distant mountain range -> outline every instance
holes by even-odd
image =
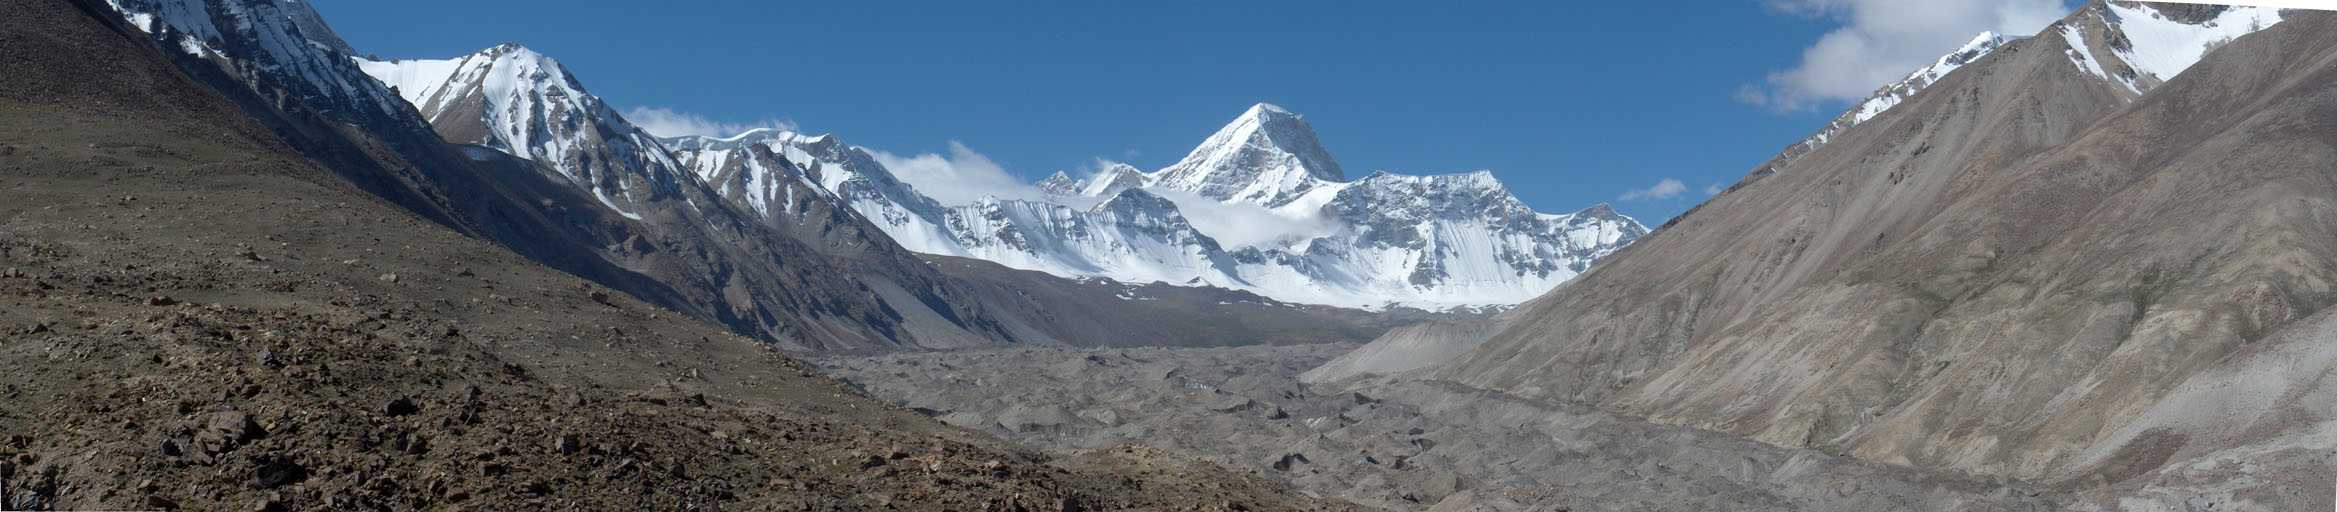
[[[1511,304],[1532,297],[1585,270],[1592,262],[1646,233],[1644,226],[1602,204],[1568,214],[1542,214],[1523,205],[1488,172],[1424,177],[1379,173],[1351,182],[1302,117],[1274,105],[1260,103],[1248,109],[1173,166],[1149,173],[1116,163],[1080,180],[1060,172],[1034,184],[1044,198],[990,198],[947,206],[915,190],[862,149],[843,145],[834,137],[761,130],[723,138],[693,136],[665,139],[682,161],[700,164],[702,177],[756,145],[772,147],[914,252],[986,259],[1012,267],[1071,277],[1103,277],[1134,283],[1156,282],[1246,290],[1284,301],[1357,307],[1407,306],[1433,308]],[[1260,240],[1248,233],[1212,233],[1186,213],[1196,208],[1257,225],[1296,226]],[[1235,234],[1252,243],[1237,245],[1224,239]]]
[[[1504,306],[1535,296],[1587,269],[1592,262],[1646,233],[1645,226],[1602,205],[1564,214],[1534,213],[1487,172],[1425,177],[1378,173],[1352,182],[1302,117],[1274,105],[1255,104],[1173,166],[1147,173],[1120,163],[1081,180],[1060,173],[1033,185],[1049,194],[1033,198],[987,198],[964,204],[943,204],[903,181],[865,149],[846,145],[835,135],[815,136],[765,129],[725,137],[687,136],[653,140],[593,95],[553,59],[508,43],[464,57],[440,60],[357,61],[360,68],[410,102],[443,137],[547,164],[613,211],[637,221],[640,202],[677,194],[682,182],[695,177],[767,217],[815,200],[846,204],[910,252],[981,259],[1065,277],[1102,277],[1138,284],[1155,282],[1245,290],[1287,302],[1370,308]],[[1231,220],[1216,225],[1288,226],[1263,242],[1241,233],[1237,245],[1187,218],[1194,207]],[[786,162],[757,160],[761,151]]]

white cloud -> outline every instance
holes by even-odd
[[[663,137],[673,137],[689,135],[724,137],[740,134],[749,130],[765,128],[794,131],[798,128],[794,123],[783,119],[772,119],[749,123],[730,123],[717,121],[698,115],[657,107],[634,107],[623,115],[630,122],[656,136]]]
[[[1686,192],[1687,186],[1681,180],[1670,178],[1665,178],[1648,188],[1629,190],[1620,196],[1620,200],[1627,201],[1669,199],[1676,197]]]
[[[1705,196],[1715,196],[1725,191],[1726,187],[1722,182],[1714,182],[1716,183],[1708,184],[1704,189]]]
[[[957,141],[949,141],[947,155],[928,153],[906,156],[871,149],[871,154],[897,177],[922,193],[946,205],[962,205],[990,195],[1004,199],[1037,199],[1045,196],[1036,187],[1012,175],[994,161]]]
[[[1293,217],[1258,205],[1227,203],[1188,192],[1158,188],[1143,189],[1177,204],[1180,212],[1195,229],[1215,240],[1224,248],[1232,250],[1248,247],[1279,247],[1286,244],[1328,235],[1337,229],[1337,223],[1313,216],[1303,218]]]
[[[1761,86],[1747,84],[1735,93],[1740,102],[1783,110],[1814,108],[1820,102],[1863,99],[1880,86],[1900,79],[1962,45],[1984,30],[2015,36],[2033,35],[2071,10],[2060,0],[1770,0],[1769,7],[1783,12],[1832,20],[1842,24],[1803,50],[1800,63],[1791,69],[1771,72]]]

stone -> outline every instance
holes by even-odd
[[[410,399],[402,397],[388,401],[383,408],[385,414],[389,416],[405,416],[415,414],[419,412],[419,407]]]

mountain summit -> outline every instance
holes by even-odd
[[[1273,207],[1287,204],[1324,183],[1345,181],[1344,172],[1319,141],[1312,127],[1300,116],[1275,105],[1259,102],[1212,135],[1179,162],[1159,172],[1155,177],[1154,186],[1190,192],[1221,201],[1255,204]]]

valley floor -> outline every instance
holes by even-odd
[[[1002,436],[1047,451],[1073,455],[1137,442],[1290,483],[1302,491],[1389,510],[1846,510],[2055,510],[2068,500],[2018,482],[1930,474],[1807,450],[1791,450],[1694,429],[1622,419],[1583,407],[1519,398],[1437,382],[1378,381],[1337,389],[1300,383],[1298,374],[1356,347],[1347,343],[1276,347],[986,350],[817,359],[816,366],[876,397],[937,416],[947,423]]]

